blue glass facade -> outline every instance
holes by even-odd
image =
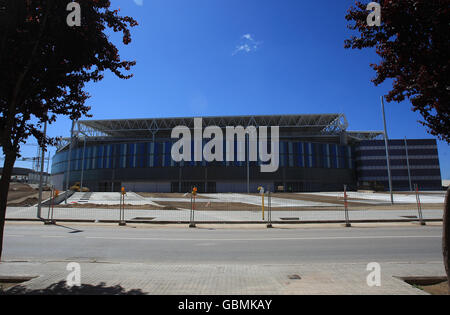
[[[207,166],[240,167],[247,164],[237,160],[237,147],[235,143],[235,162],[208,162],[204,161],[174,162],[171,156],[172,141],[165,142],[145,142],[93,145],[86,146],[84,154],[84,170],[110,169],[143,168],[190,167]],[[343,145],[318,143],[294,141],[279,141],[279,166],[283,168],[311,168],[334,169],[355,169],[354,155],[352,147]],[[52,174],[66,173],[69,151],[65,150],[56,154],[53,159],[52,168]],[[80,171],[83,167],[83,147],[72,148],[70,171]],[[262,164],[259,162],[250,162],[252,166]],[[226,147],[224,143],[224,159],[226,152]],[[192,157],[194,146],[192,143]]]
[[[390,164],[392,180],[392,185],[394,190],[409,190],[414,188],[414,184],[417,184],[421,190],[440,190],[442,185],[439,160],[436,139],[418,139],[398,140],[393,139],[389,141]],[[355,159],[357,163],[357,173],[359,184],[363,186],[377,185],[389,189],[385,142],[382,140],[368,140],[366,141],[361,141],[355,151]]]

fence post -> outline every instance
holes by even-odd
[[[195,197],[194,193],[191,193],[191,205],[190,218],[190,222],[189,226],[190,228],[194,228],[196,227],[195,222],[194,212],[195,210]]]
[[[126,194],[125,189],[124,187],[121,188],[120,197],[120,206],[119,210],[120,214],[119,222],[119,226],[125,226],[126,224],[124,217],[124,212],[125,194]]]
[[[267,228],[271,228],[273,227],[272,224],[272,220],[271,216],[272,212],[271,201],[271,194],[269,189],[268,194],[268,221]]]
[[[420,225],[426,225],[425,221],[423,219],[421,204],[420,199],[418,188],[418,184],[415,184],[416,201],[418,212],[419,219]]]
[[[264,221],[264,199],[265,195],[264,188],[263,186],[259,186],[257,189],[259,192],[262,198],[262,221]]]
[[[51,191],[49,207],[48,211],[47,220],[44,220],[44,224],[47,225],[52,225],[56,224],[56,222],[53,218],[53,212],[54,204],[53,206],[54,197],[55,199],[58,195],[58,191],[57,190],[56,191],[56,193],[52,187]]]
[[[345,227],[351,227],[351,226],[349,218],[348,209],[347,192],[347,185],[344,185],[344,205],[345,223]]]

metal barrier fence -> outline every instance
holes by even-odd
[[[127,222],[152,223],[186,223],[193,227],[197,223],[263,223],[268,225],[284,223],[342,223],[348,226],[357,222],[405,222],[416,221],[423,225],[427,221],[435,221],[442,220],[443,207],[438,203],[429,202],[435,199],[439,202],[440,194],[430,195],[421,195],[417,189],[415,193],[395,194],[396,203],[391,205],[387,194],[373,194],[368,196],[373,199],[358,199],[362,193],[348,192],[344,189],[341,193],[280,193],[266,192],[262,195],[257,193],[251,194],[227,193],[193,195],[189,193],[185,194],[140,194],[128,191],[124,196],[120,193],[92,193],[88,197],[83,193],[76,193],[70,197],[67,204],[63,202],[57,205],[50,204],[42,209],[42,218],[48,223],[64,221],[114,222],[123,224]],[[7,219],[31,220],[36,218],[36,207],[7,207]],[[409,202],[412,197],[414,202]]]

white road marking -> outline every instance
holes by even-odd
[[[99,236],[85,237],[88,239],[98,239],[121,240],[136,240],[159,241],[271,241],[308,240],[330,240],[353,239],[399,239],[422,238],[441,238],[441,235],[437,235],[417,236],[412,235],[410,236],[368,236],[346,237],[306,237],[294,238],[296,237],[288,238],[226,238],[164,238],[150,238],[128,237],[105,237]]]

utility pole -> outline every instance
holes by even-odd
[[[47,165],[47,169],[46,174],[47,172],[47,177],[46,184],[49,184],[50,175],[49,171],[50,159],[50,151],[48,152]]]
[[[246,148],[247,154],[246,158],[247,176],[247,191],[248,195],[250,192],[250,188],[249,177],[250,177],[249,172],[249,153],[250,155],[249,148],[249,135],[250,134],[246,133]]]
[[[44,143],[42,144],[41,153],[40,173],[39,184],[38,204],[37,214],[37,218],[41,218],[41,210],[43,183],[44,162],[45,160],[45,145]],[[45,122],[44,127],[43,136],[44,134],[44,141],[45,141],[47,126],[47,122]]]
[[[390,161],[388,145],[388,137],[386,124],[385,113],[384,102],[384,98],[382,95],[381,97],[382,110],[384,129],[384,136],[386,153],[387,167],[388,174],[389,188],[390,194],[391,204],[394,204],[392,188],[392,181],[390,165]]]

